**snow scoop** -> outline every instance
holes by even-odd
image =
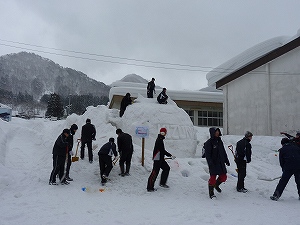
[[[74,162],[78,161],[79,159],[79,157],[77,156],[79,144],[80,142],[80,140],[77,140],[77,146],[75,156],[72,157],[71,161]]]
[[[233,147],[234,146],[230,145],[228,147],[231,152],[232,152],[234,159],[235,162],[236,160],[236,159],[235,155],[233,151]],[[235,169],[238,174],[238,169],[237,168]]]

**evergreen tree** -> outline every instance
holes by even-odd
[[[50,98],[48,102],[46,114],[46,117],[50,117],[51,116],[59,118],[63,117],[63,107],[60,96],[58,94],[54,93],[50,95]]]

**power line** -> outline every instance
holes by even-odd
[[[175,70],[181,71],[198,72],[203,72],[207,73],[212,71],[219,73],[229,74],[237,70],[238,68],[234,70],[231,69],[207,67],[203,66],[188,65],[172,63],[151,61],[138,59],[133,59],[121,57],[103,55],[99,54],[80,52],[78,51],[66,50],[41,46],[12,41],[4,40],[0,39],[0,41],[10,42],[11,43],[25,45],[35,47],[48,49],[58,51],[62,51],[71,53],[87,55],[92,56],[103,57],[117,59],[132,61],[148,63],[164,65],[197,68],[204,68],[204,69],[194,69],[184,68],[168,67],[151,65],[141,64],[130,63],[117,61],[112,61],[94,58],[82,57],[83,56],[70,55],[52,52],[34,49],[13,45],[6,44],[0,43],[0,45],[4,46],[31,51],[39,52],[49,54],[73,58],[100,62],[116,64],[121,64],[125,65],[143,67],[160,69]],[[300,75],[299,73],[278,72],[273,71],[269,73],[272,75]],[[252,71],[253,74],[259,74],[264,73],[264,71]],[[205,70],[205,68],[210,70]]]
[[[132,61],[143,62],[157,64],[167,65],[176,66],[187,67],[198,68],[213,69],[213,67],[192,65],[186,64],[173,63],[167,62],[163,62],[146,60],[129,58],[114,56],[99,54],[82,52],[78,51],[68,50],[55,48],[42,46],[38,45],[34,45],[20,42],[11,41],[0,39],[0,41],[2,41],[16,44],[25,45],[33,47],[43,48],[53,50],[66,52],[94,56],[110,58],[117,59]]]

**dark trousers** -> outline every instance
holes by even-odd
[[[121,173],[122,174],[124,174],[124,169],[125,171],[125,173],[129,173],[131,164],[131,160],[133,152],[120,152],[120,157],[119,162]],[[124,168],[124,163],[126,163],[126,171]]]
[[[93,161],[93,157],[92,146],[92,141],[85,141],[81,143],[81,159],[84,159],[85,145],[87,145],[88,151],[89,161]]]
[[[147,91],[147,98],[153,98],[153,90],[149,90],[151,91]]]
[[[69,173],[72,162],[71,157],[72,159],[71,155],[68,155],[67,163],[66,168],[66,177],[69,177]]]
[[[64,175],[64,168],[66,159],[66,155],[62,156],[58,155],[53,155],[53,169],[50,176],[50,182],[56,182],[56,178],[57,174],[59,175],[59,179],[62,180]]]
[[[100,154],[99,157],[99,162],[100,170],[101,180],[104,181],[104,179],[102,177],[103,174],[107,176],[109,176],[110,173],[113,167],[112,162],[111,156],[103,154]]]
[[[299,169],[297,170],[287,170],[283,171],[281,179],[280,179],[278,184],[273,195],[276,196],[280,197],[282,195],[283,191],[284,190],[292,175],[294,175],[299,197],[300,197],[300,171]]]
[[[236,160],[237,167],[238,171],[238,178],[237,185],[237,189],[240,189],[245,188],[244,185],[244,180],[246,176],[246,161],[244,160]]]
[[[150,190],[154,188],[154,184],[156,180],[159,173],[159,170],[162,169],[160,184],[162,185],[166,184],[168,177],[170,169],[169,165],[168,164],[165,160],[154,160],[153,167],[153,169],[148,179],[147,189]]]

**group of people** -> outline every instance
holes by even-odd
[[[117,146],[115,143],[115,139],[111,137],[100,149],[98,153],[101,181],[102,184],[106,183],[113,166],[113,161],[119,160],[120,172],[120,177],[129,176],[133,149],[132,137],[128,133],[124,133],[121,129],[116,129],[117,139]],[[222,134],[219,128],[213,127],[209,129],[210,137],[204,144],[205,156],[209,169],[208,192],[210,198],[215,198],[214,189],[218,192],[222,192],[220,185],[227,180],[227,171],[226,166],[231,166],[221,138]],[[282,168],[282,176],[273,194],[270,198],[276,201],[280,198],[291,176],[294,175],[300,201],[300,131],[295,137],[283,132],[288,137],[281,140],[282,147],[279,151],[279,161]],[[64,129],[55,142],[52,153],[53,155],[53,169],[50,175],[49,185],[57,185],[56,180],[57,174],[61,184],[69,184],[69,181],[73,181],[69,174],[72,161],[71,158],[74,154],[72,149],[74,141],[73,137],[78,129],[77,124],[72,124],[69,129]],[[174,159],[175,157],[165,149],[164,140],[167,133],[167,129],[163,127],[160,130],[154,145],[153,154],[153,168],[148,179],[147,186],[147,191],[151,192],[155,191],[154,185],[161,168],[162,170],[161,177],[159,185],[164,188],[169,188],[167,181],[170,169],[169,165],[165,160],[165,155]],[[250,131],[247,131],[242,139],[237,142],[234,156],[234,160],[237,166],[238,177],[236,187],[237,192],[245,193],[249,191],[245,187],[245,181],[247,164],[251,162],[252,149],[251,142],[253,135]],[[89,163],[93,163],[92,141],[95,140],[96,130],[90,119],[86,119],[86,124],[82,126],[81,139],[77,139],[81,142],[81,151],[80,158],[84,160],[84,154],[85,144],[88,148]]]
[[[116,132],[117,136],[117,140],[118,152],[117,152],[114,138],[109,138],[109,141],[101,147],[98,153],[99,159],[99,163],[101,179],[102,184],[106,183],[110,172],[113,167],[112,162],[112,156],[114,156],[114,160],[117,159],[119,160],[120,170],[121,171],[120,176],[129,176],[132,155],[133,153],[133,146],[132,139],[131,135],[124,133],[121,129],[117,129]],[[78,129],[78,125],[73,124],[70,129],[64,129],[55,142],[52,153],[53,155],[53,168],[51,174],[50,173],[49,185],[57,185],[56,178],[58,176],[61,184],[65,185],[69,184],[69,181],[74,181],[69,175],[72,159],[71,159],[74,154],[72,150],[74,141],[73,137]],[[80,157],[82,161],[84,159],[85,147],[86,145],[88,148],[88,152],[89,162],[93,164],[93,158],[92,141],[95,140],[96,130],[90,119],[86,119],[86,124],[82,126],[81,137],[78,141],[81,141],[81,148]],[[119,152],[119,159],[117,157]]]
[[[53,168],[51,174],[50,173],[49,185],[57,185],[56,178],[58,174],[58,176],[61,184],[65,184],[66,186],[69,182],[74,180],[69,176],[72,159],[73,154],[74,156],[73,147],[74,139],[73,137],[78,129],[78,125],[74,124],[73,123],[69,129],[65,128],[56,140],[52,150],[53,158]],[[96,131],[95,126],[92,124],[90,118],[86,119],[86,124],[82,126],[81,138],[76,141],[81,141],[81,151],[80,156],[83,161],[84,157],[85,147],[86,145],[88,149],[89,161],[91,163],[93,162],[92,141],[95,140]],[[77,148],[76,153],[77,153]]]
[[[226,166],[230,166],[230,164],[222,141],[220,137],[222,135],[219,128],[209,128],[210,138],[204,143],[205,155],[209,169],[210,177],[208,182],[209,198],[215,198],[214,191],[215,190],[220,193],[222,191],[219,185],[227,180],[227,174]],[[281,141],[282,147],[279,151],[279,161],[282,168],[282,176],[273,194],[269,199],[277,201],[282,194],[291,176],[294,175],[300,201],[300,132],[294,137],[283,132],[288,138],[283,138]],[[245,187],[244,181],[246,176],[247,163],[251,162],[252,149],[251,142],[253,135],[250,131],[247,131],[242,139],[237,142],[234,158],[237,168],[238,177],[236,189],[239,192],[245,193],[249,191]]]
[[[126,93],[124,97],[123,97],[121,101],[120,108],[119,116],[122,117],[127,107],[128,106],[132,104],[131,94],[130,93]],[[151,78],[153,79],[149,82],[148,81],[147,90],[147,98],[153,98],[154,94],[156,94],[155,89],[155,82],[154,84],[155,78]],[[167,104],[168,96],[166,93],[167,89],[165,88],[164,87],[157,97],[157,102],[160,104]]]

